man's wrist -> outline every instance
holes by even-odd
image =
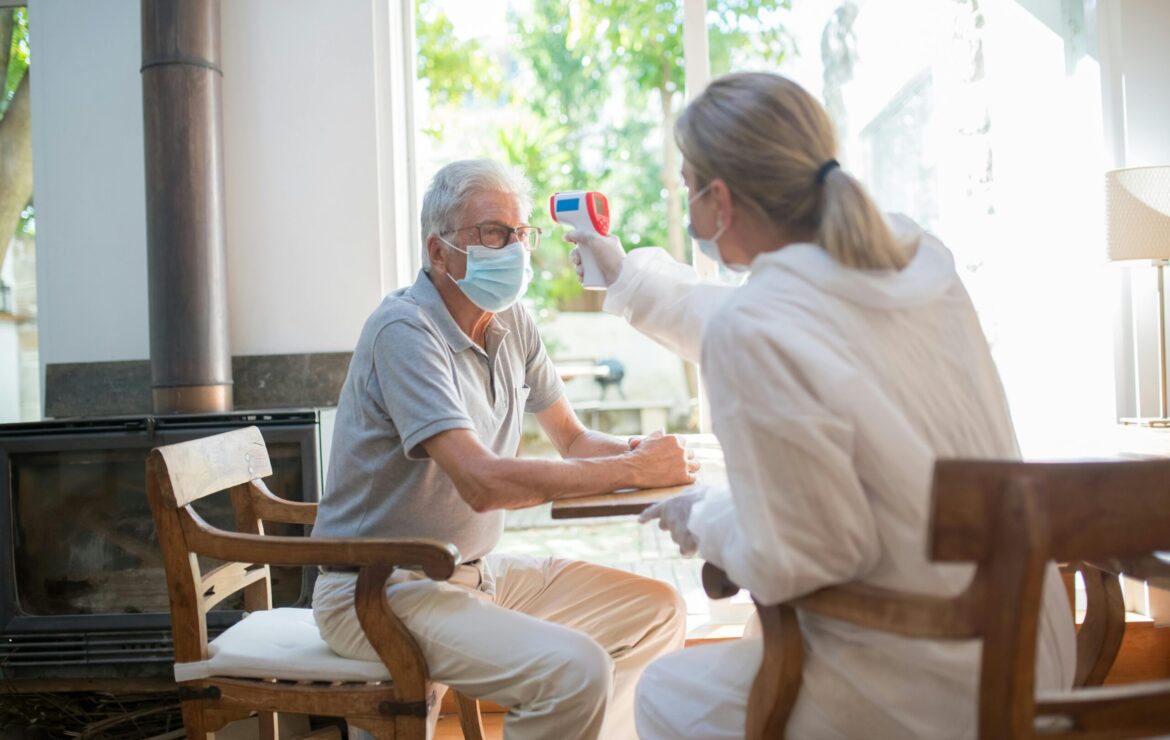
[[[620,454],[611,458],[614,462],[617,469],[617,476],[615,489],[622,488],[638,488],[642,487],[641,468],[634,457],[626,454]]]
[[[633,448],[627,439],[594,430],[585,430],[573,443],[568,451],[568,457],[579,458],[618,456],[628,452]]]

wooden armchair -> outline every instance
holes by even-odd
[[[978,569],[967,591],[953,598],[911,595],[858,583],[830,587],[781,605],[757,606],[764,633],[764,658],[749,695],[746,736],[750,740],[781,737],[801,687],[802,647],[796,609],[899,635],[930,639],[983,638],[977,729],[981,738],[1129,738],[1170,733],[1170,681],[1099,688],[1117,654],[1124,629],[1124,614],[1115,569],[1108,558],[1139,559],[1170,548],[1170,461],[1040,463],[942,460],[935,467],[929,555],[934,562],[974,562]],[[1089,605],[1078,639],[1077,688],[1035,696],[1034,675],[1037,632],[1046,562],[1096,563],[1082,566]],[[719,569],[707,563],[703,573],[704,586],[713,599],[728,596],[738,590]]]
[[[449,578],[460,558],[454,545],[423,539],[318,539],[264,536],[263,521],[313,524],[317,505],[291,502],[275,497],[260,480],[273,472],[260,430],[250,427],[206,438],[153,449],[147,463],[147,493],[158,535],[168,583],[177,679],[187,737],[203,740],[230,721],[259,714],[262,738],[277,738],[276,716],[281,712],[337,716],[382,738],[424,739],[429,705],[434,699],[425,660],[415,640],[391,610],[384,596],[385,582],[396,567],[418,568],[434,579]],[[319,636],[310,609],[272,608],[269,565],[360,567],[355,598],[359,623],[383,662],[344,659],[332,653]],[[239,531],[225,532],[206,523],[191,506],[207,495],[228,490]],[[247,617],[209,643],[206,616],[209,609],[242,589]],[[483,740],[478,702],[457,694],[464,737]],[[203,574],[197,556],[225,562]]]

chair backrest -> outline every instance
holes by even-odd
[[[316,505],[288,503],[272,495],[261,479],[272,474],[271,462],[259,428],[248,427],[204,438],[153,449],[146,463],[147,492],[167,576],[175,658],[178,663],[206,660],[208,643],[206,615],[209,610],[239,590],[244,590],[244,607],[248,612],[272,608],[270,566],[245,562],[226,562],[204,573],[186,532],[193,521],[206,525],[191,506],[201,499],[224,490],[229,492],[238,532],[260,535],[264,534],[263,520],[307,524],[315,520]]]
[[[1087,561],[1144,556],[1170,547],[1170,460],[1038,463],[946,460],[936,463],[929,549],[932,560],[977,562],[977,573],[968,591],[956,600],[971,616],[975,634],[983,638],[979,712],[980,734],[984,737],[1030,737],[1038,710],[1035,695],[1034,667],[1046,564],[1051,561]],[[1091,697],[1077,703],[1076,714],[1086,716],[1111,704],[1118,709],[1118,696],[1111,696],[1094,709]],[[1165,691],[1163,701],[1170,702],[1170,691]]]
[[[1003,539],[994,529],[1006,499],[1013,498],[1012,490],[1026,492],[1019,501],[1033,510],[1032,516],[1043,528],[1047,558],[1066,561],[1138,556],[1170,547],[1170,460],[1151,460],[1078,462],[1012,462],[945,460],[937,462],[934,475],[932,527],[930,538],[930,557],[937,561],[985,561]]]

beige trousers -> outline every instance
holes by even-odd
[[[397,571],[387,587],[388,603],[419,643],[433,680],[476,698],[490,700],[509,708],[503,736],[509,740],[635,739],[633,707],[636,682],[645,667],[656,657],[683,647],[686,607],[674,588],[662,582],[582,561],[493,554],[473,565],[461,566],[449,582],[434,582],[415,572]],[[312,605],[322,638],[341,656],[371,660],[379,659],[361,632],[353,602],[356,574],[330,573],[319,576]]]

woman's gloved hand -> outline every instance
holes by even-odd
[[[708,487],[699,483],[677,495],[653,505],[640,514],[638,521],[643,524],[658,519],[660,529],[669,532],[674,542],[679,546],[681,554],[685,556],[694,555],[698,549],[698,541],[688,528],[687,523],[694,505],[704,497]]]
[[[579,250],[585,248],[591,251],[602,274],[603,281],[607,287],[613,284],[619,276],[626,254],[619,239],[615,235],[603,236],[591,232],[574,229],[564,235],[565,240],[576,245],[572,251],[570,257],[576,269],[579,280],[584,280],[584,275]]]

